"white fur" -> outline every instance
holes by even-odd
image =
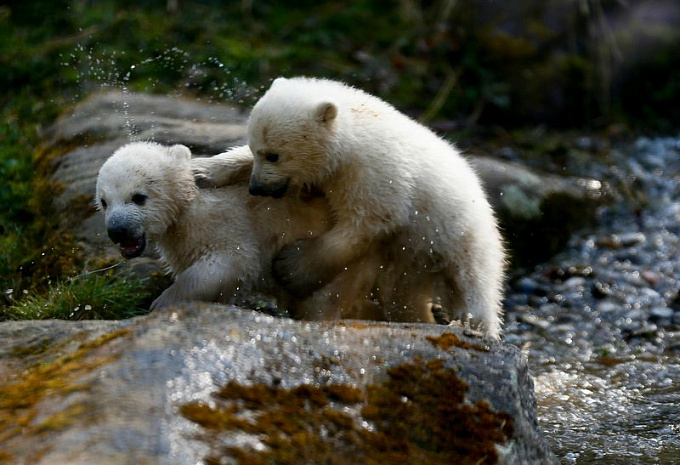
[[[157,246],[162,258],[175,277],[175,282],[154,301],[152,309],[184,301],[207,301],[230,302],[238,295],[254,290],[268,292],[285,301],[285,295],[277,294],[276,286],[271,276],[271,261],[275,251],[296,239],[318,235],[328,229],[327,206],[325,201],[303,202],[296,198],[277,201],[270,199],[257,199],[249,195],[245,183],[229,185],[218,189],[198,189],[194,182],[189,149],[182,146],[165,147],[154,143],[140,142],[126,145],[115,152],[101,168],[97,181],[96,202],[105,213],[107,228],[114,222],[123,223],[136,234],[145,235],[147,240]],[[247,146],[237,148],[216,157],[226,160],[253,160]],[[138,192],[148,197],[144,205],[136,205],[131,199]]]
[[[472,316],[471,324],[478,325],[493,337],[498,337],[501,324],[501,304],[505,262],[505,254],[495,217],[476,174],[456,149],[427,128],[404,115],[388,104],[366,93],[337,82],[305,78],[276,79],[252,111],[248,132],[251,151],[256,154],[251,181],[264,185],[316,185],[326,193],[336,223],[330,231],[316,240],[315,250],[319,268],[337,269],[355,257],[374,249],[378,240],[391,244],[391,259],[385,263],[394,273],[383,282],[385,305],[395,302],[394,312],[405,306],[422,306],[422,301],[440,298],[445,308],[461,319]],[[266,156],[274,152],[280,159],[274,163],[267,161]],[[290,262],[291,268],[299,268],[293,256]]]

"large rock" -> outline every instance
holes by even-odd
[[[547,260],[567,244],[573,233],[592,223],[597,209],[609,196],[601,182],[594,179],[540,173],[520,164],[486,157],[477,157],[469,159],[482,179],[491,202],[499,218],[506,241],[511,251],[513,264],[517,266],[528,266]]]
[[[537,426],[533,385],[524,356],[514,346],[468,337],[462,328],[428,325],[352,322],[304,323],[225,306],[197,305],[162,310],[137,319],[115,322],[9,322],[0,324],[0,443],[0,463],[87,464],[117,464],[274,463],[278,464],[319,463],[471,463],[546,464],[555,461]]]

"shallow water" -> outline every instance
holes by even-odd
[[[578,364],[558,364],[535,377],[541,427],[551,441],[553,450],[565,464],[671,464],[680,462],[680,387],[676,381],[680,378],[680,365],[677,360],[653,360],[645,361],[634,359],[612,366],[594,363]]]
[[[604,208],[595,227],[573,238],[568,249],[549,262],[515,279],[507,300],[506,340],[526,349],[535,379],[541,426],[563,464],[680,464],[680,259],[680,138],[639,139],[631,146],[611,151],[607,160],[594,161],[590,169],[600,180],[632,190],[614,205]]]

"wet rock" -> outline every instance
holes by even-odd
[[[672,309],[665,307],[654,307],[650,309],[649,316],[650,321],[659,325],[667,325],[671,323],[671,319],[674,313]]]
[[[613,292],[609,284],[597,281],[591,286],[591,292],[594,298],[598,299],[602,299],[611,296]]]
[[[601,247],[613,249],[618,249],[624,247],[631,247],[646,241],[646,236],[640,232],[627,232],[629,233],[613,234],[598,238],[596,244]]]
[[[190,464],[206,462],[232,463],[237,456],[251,463],[283,463],[282,453],[295,463],[327,463],[328,457],[338,458],[338,463],[364,463],[391,460],[415,463],[458,463],[461,457],[510,464],[543,464],[556,462],[537,427],[533,386],[524,356],[513,346],[466,336],[464,329],[441,326],[355,322],[304,323],[218,305],[194,305],[168,309],[131,320],[115,322],[0,322],[0,399],[0,435],[3,439],[2,458],[11,463],[135,463]],[[460,426],[466,435],[455,433]]]
[[[531,265],[545,260],[564,247],[574,231],[582,228],[593,221],[596,208],[607,199],[606,190],[598,180],[574,177],[563,177],[536,172],[518,163],[483,157],[475,157],[470,160],[476,170],[480,174],[489,196],[490,200],[498,215],[506,238],[512,251],[512,258],[515,265],[524,266]]]

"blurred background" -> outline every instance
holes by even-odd
[[[2,107],[7,116],[38,118],[43,107],[106,86],[127,85],[130,89],[157,93],[182,92],[217,100],[233,100],[249,104],[273,77],[302,74],[346,80],[390,101],[402,110],[427,121],[448,121],[458,126],[495,125],[506,127],[541,124],[564,128],[600,128],[619,122],[637,130],[670,131],[680,121],[680,3],[674,0],[517,0],[506,2],[489,0],[299,1],[132,1],[5,1],[0,8]]]

